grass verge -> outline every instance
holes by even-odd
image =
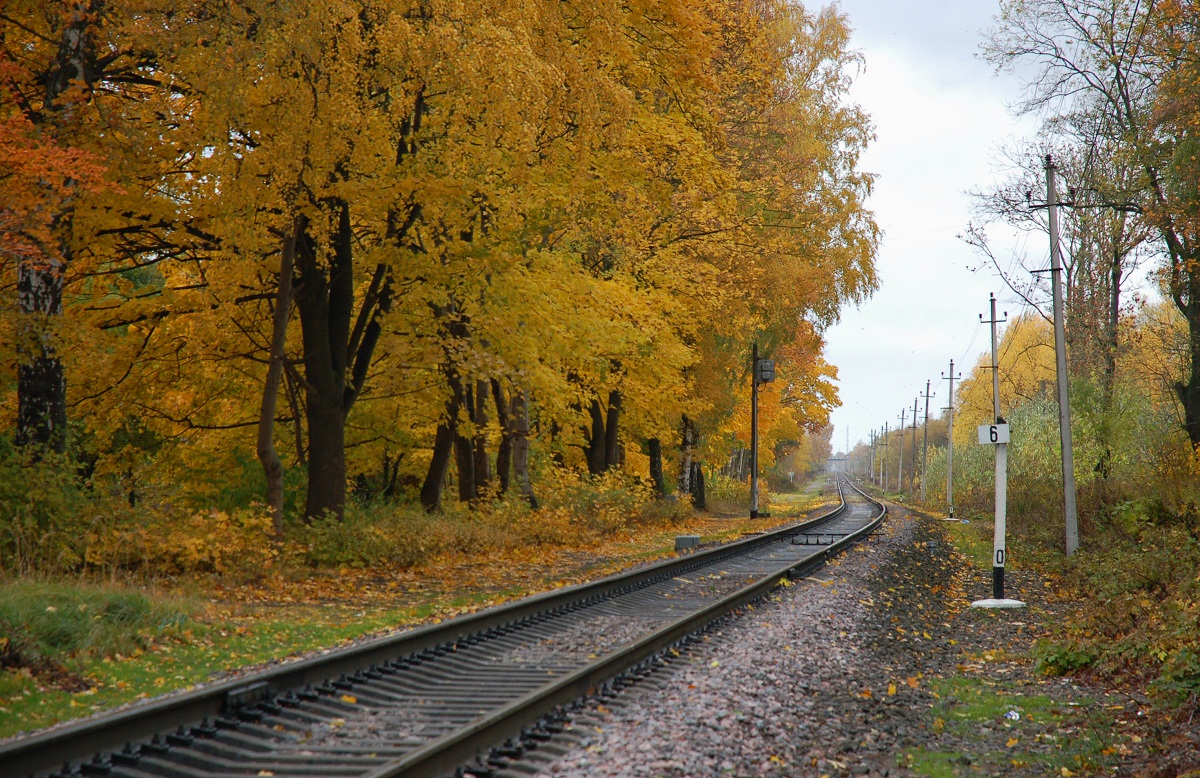
[[[602,543],[585,546],[547,543],[515,548],[446,551],[420,567],[382,564],[297,571],[288,576],[232,583],[214,577],[178,579],[174,587],[194,592],[193,600],[143,594],[150,619],[140,627],[115,629],[114,636],[138,636],[134,643],[111,642],[108,648],[93,651],[80,642],[61,643],[46,652],[76,684],[67,684],[29,664],[0,669],[0,737],[5,737],[174,691],[186,690],[238,670],[337,645],[372,634],[408,628],[549,589],[593,579],[672,555],[676,534],[700,534],[705,543],[729,541],[792,520],[807,510],[821,509],[828,499],[813,495],[803,500],[789,500],[773,519],[725,518],[703,515],[661,525],[636,527],[606,535]],[[33,622],[44,601],[35,599],[16,623]],[[64,594],[78,587],[59,584]]]
[[[978,751],[913,749],[897,760],[919,774],[938,778],[966,775],[993,775],[1019,769],[1024,773],[1065,776],[1104,773],[1121,753],[1129,753],[1133,735],[1117,734],[1114,707],[1086,697],[1066,703],[1043,693],[1033,693],[1022,684],[961,675],[931,681],[930,688],[938,698],[931,711],[931,730],[961,741],[993,739],[992,734],[1000,734],[1005,748]]]

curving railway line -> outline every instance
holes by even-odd
[[[45,777],[110,776],[117,778],[245,778],[253,776],[308,778],[384,778],[447,775],[468,766],[467,774],[488,775],[487,755],[515,756],[551,738],[558,729],[553,710],[607,684],[621,687],[631,677],[651,670],[659,655],[726,613],[769,592],[783,577],[802,577],[874,530],[887,511],[848,482],[838,479],[839,507],[812,520],[584,585],[554,591],[443,623],[383,638],[19,739],[0,747],[0,775]]]

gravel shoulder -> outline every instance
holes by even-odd
[[[663,668],[618,694],[593,697],[570,714],[566,732],[497,771],[500,776],[712,776],[1083,775],[1185,775],[1189,754],[1175,754],[1167,773],[1154,767],[1147,701],[1130,692],[1091,687],[1035,673],[1030,651],[1050,620],[1069,617],[1062,604],[1048,602],[1042,581],[1029,572],[1009,571],[1008,594],[1030,604],[1021,611],[984,611],[968,607],[972,600],[990,596],[990,572],[974,567],[953,547],[943,522],[893,506],[883,532],[826,566],[815,576],[787,587],[720,623]]]

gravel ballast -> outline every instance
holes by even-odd
[[[1081,690],[1070,681],[1035,675],[1029,652],[1053,606],[1046,605],[1041,581],[1026,573],[1009,571],[1007,595],[1029,601],[1030,609],[1003,612],[969,609],[969,601],[989,596],[990,572],[970,567],[952,548],[939,521],[892,507],[885,529],[807,579],[796,582],[723,622],[657,672],[620,693],[592,698],[570,713],[568,731],[498,771],[501,776],[889,776],[919,774],[982,775],[1039,775],[1132,774],[1146,747],[1139,737],[1088,731],[1122,715],[1135,724],[1145,701],[1105,690]],[[1093,709],[1103,710],[1109,719],[1086,718]]]

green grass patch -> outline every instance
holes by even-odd
[[[33,581],[14,581],[0,585],[0,664],[11,667],[34,666],[40,663],[60,663],[78,656],[109,657],[145,649],[151,643],[179,635],[189,624],[194,607],[181,600],[152,596],[136,589],[110,586],[85,586]]]
[[[89,689],[74,693],[44,685],[25,670],[0,672],[0,738],[179,689],[188,689],[232,670],[338,644],[369,633],[410,625],[427,619],[442,606],[430,603],[404,610],[368,610],[335,606],[298,608],[290,607],[277,615],[249,613],[196,623],[171,641],[159,643],[132,656],[99,658],[92,656],[67,659],[66,667],[87,681]],[[479,597],[461,596],[448,603],[452,608],[471,605]]]
[[[958,775],[992,775],[1018,768],[1027,769],[1039,774],[1062,774],[1063,767],[1074,773],[1096,773],[1114,762],[1117,751],[1114,717],[1104,706],[1086,698],[1065,704],[1042,694],[1028,694],[1018,684],[967,676],[955,676],[942,679],[929,679],[929,689],[939,696],[931,711],[931,730],[963,741],[977,743],[980,748],[961,751],[915,749],[898,756],[898,763],[911,767],[915,773],[936,778]]]
[[[955,676],[947,679],[934,679],[930,684],[930,688],[941,696],[935,709],[947,729],[960,723],[971,726],[972,730],[977,729],[979,723],[992,722],[1001,727],[1019,728],[1021,722],[1030,723],[1054,719],[1053,711],[1061,712],[1061,705],[1044,695],[1024,695],[996,682],[963,676]],[[1004,717],[1010,711],[1016,711],[1021,717],[1017,723],[1008,722]]]
[[[907,767],[917,774],[929,776],[933,778],[950,778],[967,774],[976,761],[976,757],[968,756],[957,752],[945,751],[928,751],[922,748],[918,748],[906,753],[897,760],[898,766]]]
[[[942,523],[948,536],[961,553],[968,557],[976,566],[990,569],[991,565],[993,545],[992,528],[989,524],[984,524],[971,521],[967,523],[946,521]]]
[[[556,572],[543,581],[529,579],[515,586],[501,574],[474,578],[468,583],[447,580],[428,591],[407,595],[401,604],[388,592],[360,593],[329,590],[329,604],[302,605],[289,602],[267,605],[227,606],[223,612],[210,604],[179,616],[158,609],[153,596],[133,611],[154,615],[138,623],[133,632],[142,636],[136,642],[73,640],[70,645],[108,645],[105,650],[56,650],[65,670],[89,686],[81,693],[62,688],[29,668],[0,670],[0,738],[214,680],[227,672],[338,644],[367,634],[408,627],[466,609],[525,596],[559,580]],[[596,577],[639,562],[672,554],[676,527],[653,526],[611,547],[611,553],[564,572],[569,578]],[[79,603],[87,600],[89,588],[60,584],[48,588],[60,599],[19,598],[26,604],[16,622],[33,624],[52,606],[51,616],[73,608],[76,612],[96,612],[97,604],[79,611]],[[715,520],[705,523],[702,536],[706,542],[736,539],[748,528],[764,528],[759,522]],[[352,604],[337,599],[350,594],[363,595]]]

